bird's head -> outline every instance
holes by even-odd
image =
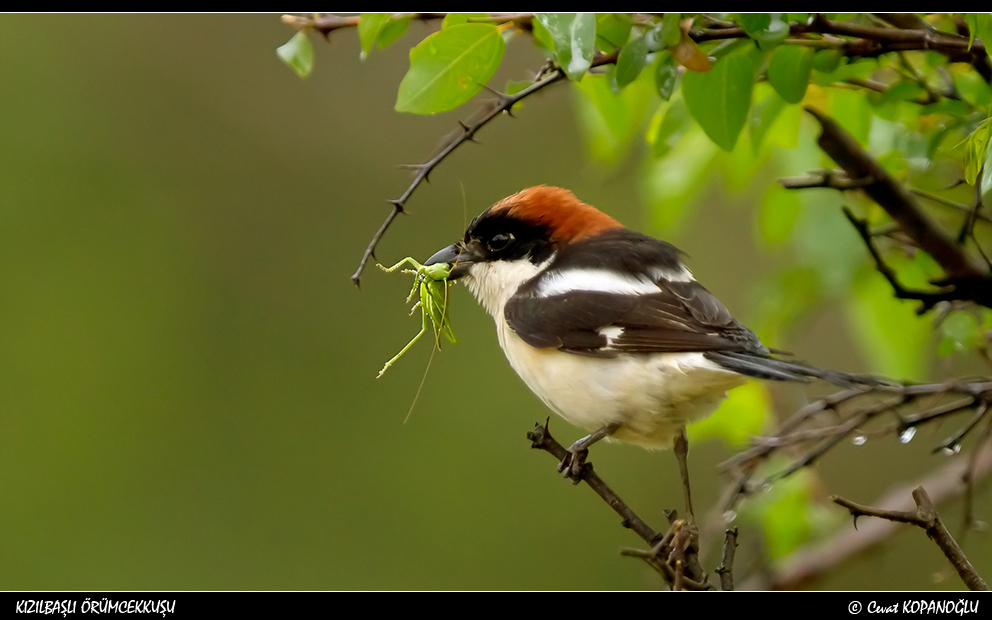
[[[469,224],[463,239],[435,253],[425,264],[452,263],[451,279],[461,278],[484,306],[493,314],[521,285],[535,276],[562,250],[571,244],[610,229],[624,228],[618,221],[576,198],[572,192],[557,187],[535,186],[523,190],[499,201],[485,210]]]

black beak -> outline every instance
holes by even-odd
[[[442,263],[452,264],[453,266],[450,273],[449,280],[454,280],[466,274],[471,264],[479,261],[484,258],[470,248],[463,247],[460,243],[455,243],[437,252],[424,263],[425,266]]]

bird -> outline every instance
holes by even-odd
[[[436,252],[424,264],[452,264],[449,278],[463,283],[495,321],[498,341],[512,368],[545,405],[565,420],[589,434],[571,445],[558,470],[578,483],[588,448],[603,439],[654,449],[674,447],[682,472],[687,508],[692,514],[685,460],[688,449],[684,426],[711,414],[732,389],[752,378],[785,381],[807,381],[814,377],[840,385],[876,386],[881,380],[871,376],[842,373],[780,358],[734,317],[715,296],[698,282],[683,262],[683,253],[671,244],[633,230],[562,188],[541,185],[530,187],[496,202],[471,221],[462,239]]]

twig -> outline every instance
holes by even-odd
[[[623,526],[634,531],[639,537],[651,546],[651,550],[631,549],[621,549],[621,555],[641,558],[659,573],[674,589],[703,590],[714,589],[698,560],[697,530],[693,525],[677,518],[677,512],[670,512],[670,529],[661,536],[634,513],[623,501],[595,472],[591,463],[585,462],[579,479],[594,490],[621,518]],[[546,421],[544,425],[538,424],[527,435],[532,447],[549,453],[560,462],[568,451],[551,436]]]
[[[716,570],[721,579],[721,589],[724,591],[734,591],[733,568],[734,558],[737,545],[738,527],[725,529],[725,538],[722,553],[722,559],[721,564]]]
[[[873,180],[862,189],[892,217],[918,246],[932,256],[946,272],[950,279],[962,280],[986,276],[960,249],[915,203],[911,195],[873,158],[862,148],[858,142],[829,116],[811,107],[805,107],[807,111],[820,123],[822,130],[818,143],[822,150],[839,164],[850,178]]]
[[[814,463],[847,437],[874,418],[888,412],[896,414],[897,422],[876,433],[880,435],[901,434],[907,430],[974,408],[983,410],[981,416],[977,415],[951,438],[963,436],[972,429],[992,402],[992,382],[980,379],[975,381],[887,386],[870,390],[859,388],[841,391],[803,407],[787,420],[769,437],[760,437],[752,440],[752,446],[718,466],[733,478],[718,506],[721,512],[731,510],[745,496]],[[814,445],[798,456],[792,451],[788,465],[757,483],[751,480],[758,467],[779,451],[811,440],[817,441]],[[908,415],[901,410],[927,396],[942,396],[949,394],[964,396],[942,407],[933,402],[924,404]],[[838,422],[827,427],[807,428],[808,424],[824,412],[833,412],[839,418]],[[842,405],[854,407],[859,401],[870,397],[874,399],[869,405],[858,408],[845,417],[840,414]]]
[[[992,281],[988,269],[980,267],[942,230],[920,209],[909,192],[899,183],[844,130],[831,117],[807,106],[806,111],[816,118],[823,129],[817,143],[845,172],[849,178],[872,180],[861,189],[884,209],[914,243],[929,254],[944,269],[945,277],[932,283],[938,286],[947,286],[953,288],[933,295],[910,292],[912,299],[920,299],[928,309],[939,300],[967,300],[992,308]],[[907,292],[894,284],[897,292]]]
[[[772,589],[779,590],[806,587],[853,557],[881,544],[897,530],[897,525],[891,521],[871,520],[859,525],[858,529],[845,528],[832,537],[817,544],[807,544],[789,556],[779,561],[761,574],[752,576],[740,589]],[[876,506],[889,510],[902,511],[911,509],[910,492],[915,486],[922,485],[931,490],[933,500],[940,504],[968,491],[968,486],[961,484],[963,472],[971,471],[975,481],[992,473],[992,444],[982,443],[976,447],[969,464],[964,456],[956,457],[915,484],[892,489],[875,502]]]
[[[799,177],[782,177],[777,180],[785,189],[829,188],[843,191],[863,188],[874,181],[870,179],[851,179],[844,171],[828,169],[824,170],[812,171],[807,176]]]
[[[963,500],[964,506],[962,541],[963,545],[968,532],[977,525],[977,521],[974,515],[974,486],[979,473],[979,461],[983,448],[992,447],[989,440],[992,435],[992,416],[988,422],[969,458],[967,466],[960,476],[965,487]]]
[[[980,213],[974,208],[931,193],[921,189],[910,187],[909,191],[916,195],[927,199],[947,207],[966,213],[968,215],[986,223],[992,223],[992,219]]]
[[[843,207],[842,211],[858,232],[875,263],[876,270],[883,275],[892,287],[896,298],[922,301],[916,313],[922,314],[930,309],[939,302],[958,299],[958,291],[953,287],[945,287],[942,291],[931,292],[909,289],[901,285],[894,270],[886,263],[875,246],[867,222],[856,218],[848,207]]]
[[[629,508],[626,504],[594,471],[592,464],[587,462],[584,466],[582,480],[606,502],[622,519],[622,525],[632,530],[643,540],[651,545],[657,544],[660,536]],[[532,441],[532,448],[539,449],[547,452],[560,461],[568,451],[551,436],[547,425],[536,424],[534,429],[527,434],[527,438]]]
[[[509,112],[516,103],[550,85],[564,79],[564,74],[559,70],[554,70],[521,91],[512,95],[497,93],[496,99],[491,101],[480,109],[481,114],[478,120],[468,124],[460,123],[461,131],[449,142],[445,145],[427,162],[412,166],[416,172],[412,182],[400,197],[389,201],[394,206],[372,238],[364,253],[356,270],[351,279],[356,285],[360,284],[360,277],[368,261],[372,257],[379,242],[397,215],[404,212],[406,203],[422,181],[427,180],[430,172],[457,148],[465,142],[473,140],[478,131],[503,112]],[[607,55],[599,55],[593,60],[592,67],[616,63],[617,53]]]
[[[953,566],[967,587],[973,591],[990,591],[989,587],[977,572],[941,520],[931,499],[922,484],[914,489],[912,495],[917,507],[917,511],[897,511],[863,506],[836,496],[831,498],[833,502],[848,509],[856,521],[859,516],[871,516],[895,522],[910,523],[925,530],[929,538],[935,542]]]
[[[416,171],[412,182],[400,197],[389,201],[394,206],[371,240],[361,259],[357,269],[350,279],[357,285],[360,284],[360,277],[369,259],[373,256],[378,243],[397,215],[404,212],[406,202],[423,180],[427,180],[431,171],[458,147],[462,144],[473,139],[476,133],[492,120],[526,97],[563,78],[563,72],[556,71],[514,95],[502,95],[482,109],[488,108],[477,122],[470,124],[461,123],[462,131],[427,162],[413,166]]]

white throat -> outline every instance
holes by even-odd
[[[474,264],[462,280],[478,301],[499,324],[503,319],[503,310],[508,300],[518,289],[523,284],[537,275],[552,259],[537,265],[525,258],[516,260],[501,260]]]

